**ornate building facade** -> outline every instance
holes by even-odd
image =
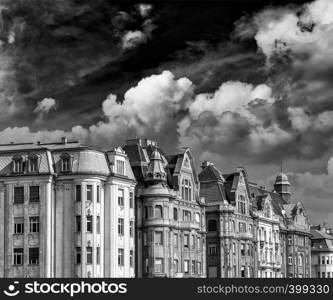
[[[327,228],[325,224],[321,225],[311,227],[311,251],[312,273],[312,278],[333,278],[333,236],[331,230]]]
[[[301,202],[291,203],[291,195],[290,184],[286,175],[282,173],[277,176],[273,191],[249,182],[246,171],[242,168],[238,168],[236,173],[228,174],[222,174],[212,163],[204,162],[199,178],[201,187],[200,195],[206,199],[207,245],[207,277],[311,277],[310,225],[304,208]]]
[[[64,137],[60,143],[33,143],[0,145],[0,277],[134,277],[135,252],[134,231],[135,218],[134,207],[134,194],[135,180],[127,156],[120,147],[105,153],[76,142],[69,142]]]
[[[136,139],[128,141],[124,149],[128,156],[137,181],[136,194],[136,228],[137,232],[136,245],[136,267],[137,277],[206,277],[205,251],[206,247],[205,211],[203,199],[199,195],[199,181],[195,170],[193,158],[189,149],[183,149],[177,154],[167,155],[160,149],[155,141]]]

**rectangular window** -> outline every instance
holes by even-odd
[[[292,237],[288,237],[288,245],[292,245]]]
[[[135,193],[131,192],[129,194],[130,208],[134,208],[134,194]]]
[[[96,264],[99,265],[100,263],[100,247],[96,247]]]
[[[216,255],[217,253],[217,246],[214,244],[209,244],[208,247],[208,255]]]
[[[193,251],[195,248],[195,236],[193,235],[191,235],[191,244]]]
[[[14,217],[14,234],[23,234],[24,232],[24,218],[22,217]]]
[[[163,271],[163,259],[161,258],[156,258],[155,261],[155,272],[160,273],[164,272]]]
[[[100,216],[97,216],[96,219],[96,228],[97,234],[100,234]]]
[[[197,237],[197,250],[201,250],[201,241],[200,237]]]
[[[192,268],[191,269],[192,276],[194,274],[196,274],[196,261],[192,260],[191,265]]]
[[[91,247],[86,247],[86,263],[88,264],[92,264],[93,258],[93,248]]]
[[[122,248],[118,248],[118,266],[124,266],[124,249]]]
[[[288,265],[292,265],[293,264],[293,260],[292,256],[288,256]]]
[[[121,160],[116,160],[116,173],[122,175],[126,174],[125,173],[125,162]]]
[[[202,273],[202,269],[201,262],[197,262],[197,271],[198,275],[201,275]]]
[[[144,246],[147,246],[147,234],[145,231],[143,234],[143,242]]]
[[[38,265],[39,263],[39,248],[37,247],[33,248],[29,248],[29,264],[34,265]]]
[[[76,264],[80,264],[81,262],[81,247],[76,247]]]
[[[24,203],[24,187],[14,187],[14,204],[20,204]]]
[[[183,220],[189,222],[191,221],[191,212],[186,210],[184,210],[183,213]]]
[[[86,232],[91,233],[93,232],[93,216],[89,215],[87,215],[86,218]]]
[[[88,201],[92,201],[92,185],[87,185],[86,190],[86,200]]]
[[[132,250],[130,250],[130,267],[134,267],[134,251]]]
[[[118,189],[118,205],[121,207],[125,206],[124,205],[124,190],[122,189]]]
[[[130,237],[133,237],[134,235],[134,221],[130,221]]]
[[[190,235],[186,234],[184,236],[184,248],[189,248],[189,236]]]
[[[156,231],[155,233],[155,237],[154,241],[155,239],[155,244],[158,245],[163,245],[163,232],[159,231]]]
[[[123,236],[124,234],[124,219],[122,218],[118,218],[118,234],[119,236]]]
[[[178,273],[178,267],[179,269],[178,264],[178,259],[174,259],[174,272],[177,273]]]
[[[100,201],[100,187],[101,186],[97,185],[96,198],[97,203],[101,202]]]
[[[77,215],[79,216],[76,216],[76,232],[81,232],[81,216]]]
[[[81,201],[81,185],[76,185],[76,201],[79,202]]]
[[[29,189],[29,202],[39,202],[39,186],[30,186]]]
[[[16,265],[22,265],[23,263],[23,248],[14,248],[13,251],[13,264]]]
[[[39,217],[37,216],[35,217],[29,217],[29,232],[32,233],[38,233],[39,231]]]
[[[242,243],[241,246],[241,250],[240,248],[241,252],[241,256],[245,256],[245,244]]]
[[[184,272],[185,274],[189,274],[189,260],[184,260]]]
[[[178,246],[178,234],[175,233],[174,236],[174,248],[176,248],[177,250]]]

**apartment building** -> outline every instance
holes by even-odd
[[[188,277],[206,277],[206,262],[205,213],[204,200],[199,195],[199,183],[192,155],[188,148],[182,149],[176,154],[166,155],[155,141],[135,139],[128,140],[124,148],[128,156],[137,181],[136,194],[136,228],[137,232],[136,245],[136,272],[137,277],[171,277],[175,278]]]
[[[123,150],[119,147],[105,153],[77,142],[69,142],[64,137],[60,143],[27,143],[0,145],[0,277],[134,277],[135,252],[134,231],[135,214],[134,207],[135,180],[127,157]]]
[[[333,236],[331,230],[324,224],[320,225],[311,227],[311,252],[312,274],[312,278],[333,278]]]

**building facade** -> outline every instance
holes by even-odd
[[[228,174],[222,174],[212,163],[204,162],[199,178],[200,182],[200,195],[206,199],[207,245],[207,277],[310,277],[311,266],[310,225],[304,208],[301,202],[291,203],[291,195],[290,184],[286,175],[282,173],[278,175],[274,185],[274,189],[270,190],[249,181],[246,171],[242,168],[238,168],[236,173]]]
[[[205,251],[206,247],[205,231],[205,213],[204,200],[199,197],[199,182],[195,170],[193,158],[189,149],[183,149],[177,154],[167,155],[160,149],[155,141],[136,139],[128,141],[124,149],[128,156],[137,181],[136,194],[136,228],[137,232],[136,247],[136,267],[137,277],[206,277]]]
[[[134,206],[134,196],[135,180],[126,155],[120,147],[105,153],[76,142],[69,142],[64,137],[61,142],[48,144],[36,143],[0,145],[0,277],[134,277],[135,253],[134,230],[135,217]]]
[[[312,278],[333,278],[333,237],[332,233],[330,229],[326,228],[325,224],[321,225],[311,227],[311,252],[312,274]]]
[[[247,175],[244,169],[238,169],[237,172],[230,174],[222,174],[212,163],[204,162],[201,169],[203,169],[199,175],[200,185],[200,195],[205,198],[206,202],[207,244],[207,276],[211,278],[218,277],[254,277],[257,269],[257,225],[253,216],[253,211],[252,204],[250,200],[247,179]]]

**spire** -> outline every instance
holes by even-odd
[[[146,177],[145,180],[148,181],[153,182],[157,182],[166,181],[166,173],[164,168],[162,159],[160,153],[155,149],[152,153],[150,159],[150,161],[148,165],[148,169],[146,173]]]

